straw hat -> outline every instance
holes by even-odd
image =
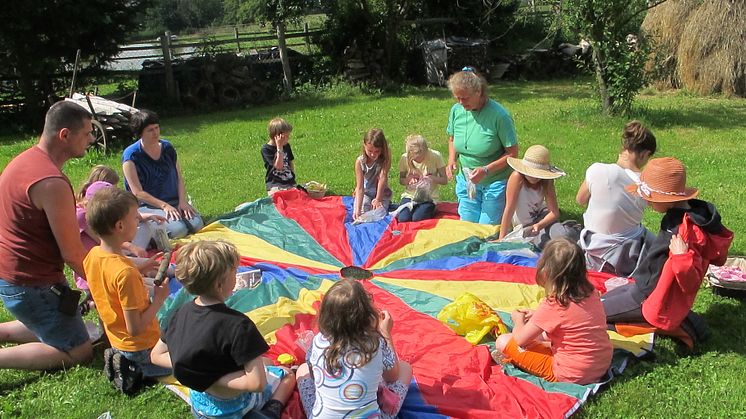
[[[655,202],[677,202],[691,199],[698,195],[698,189],[686,186],[686,169],[680,161],[674,158],[669,157],[661,158],[651,159],[645,167],[640,176],[639,182],[627,186],[626,189],[630,194],[638,195],[646,201]]]
[[[540,179],[555,179],[567,174],[555,166],[550,165],[550,157],[549,150],[545,147],[541,145],[535,145],[530,147],[525,151],[523,159],[508,157],[507,162],[513,169],[524,175]]]

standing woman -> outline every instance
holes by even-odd
[[[122,158],[125,187],[135,195],[140,202],[139,211],[161,215],[167,218],[166,229],[170,238],[180,238],[200,230],[205,224],[196,209],[192,207],[188,200],[183,177],[177,158],[177,153],[170,142],[161,138],[158,114],[144,109],[132,115],[131,122],[132,131],[139,139],[124,150]],[[138,231],[138,237],[142,232]]]
[[[503,106],[488,97],[486,80],[471,67],[465,67],[459,72],[455,73],[449,78],[448,86],[457,102],[450,110],[447,132],[449,136],[449,157],[445,172],[449,180],[456,177],[456,191],[459,215],[462,220],[486,224],[500,224],[504,208],[506,184],[510,169],[507,164],[507,157],[517,157],[518,148],[514,124],[511,115]],[[462,170],[458,171],[457,158]]]

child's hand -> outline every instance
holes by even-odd
[[[418,183],[420,179],[419,176],[411,174],[407,176],[407,183],[408,185],[412,185]]]
[[[126,250],[127,250],[132,254],[135,256],[143,258],[147,258],[148,256],[147,251],[143,248],[139,246],[132,244],[130,244]]]
[[[360,215],[361,211],[360,209],[356,208],[353,212],[353,221],[358,219]]]
[[[157,214],[140,213],[141,221],[144,222],[149,221],[153,221],[159,224],[161,224],[168,221],[167,218]]]
[[[686,242],[685,243],[678,234],[674,234],[671,239],[669,247],[671,254],[677,255],[678,254],[685,254],[688,250],[688,246]]]
[[[160,285],[154,285],[153,287],[154,295],[153,299],[155,304],[162,304],[166,300],[170,293],[168,284],[171,278],[165,277],[163,281]]]
[[[380,313],[379,328],[379,332],[386,338],[390,338],[393,325],[393,320],[389,312],[383,309]]]
[[[159,258],[163,257],[163,252],[159,252],[143,261],[136,264],[138,271],[145,276],[149,276],[148,274],[157,270],[160,264]]]
[[[523,325],[528,321],[531,316],[531,313],[527,310],[523,309],[519,309],[514,311],[511,313],[511,318],[513,321],[514,325]]]
[[[288,143],[289,137],[287,137],[282,134],[277,134],[273,139],[276,147],[281,150],[284,146],[284,145]]]
[[[373,210],[374,209],[380,208],[383,206],[381,202],[378,198],[374,198],[371,202]]]

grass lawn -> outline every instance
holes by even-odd
[[[232,210],[237,204],[264,196],[263,169],[259,149],[266,140],[266,122],[279,114],[295,126],[290,142],[296,157],[296,171],[301,182],[314,180],[327,183],[336,194],[350,194],[354,185],[353,162],[361,147],[361,136],[371,127],[383,128],[397,162],[407,133],[420,133],[430,140],[431,146],[447,155],[446,122],[452,99],[446,89],[409,88],[396,95],[364,95],[350,87],[337,87],[328,92],[268,106],[206,114],[164,117],[161,134],[175,144],[194,205],[209,218]],[[712,328],[712,337],[695,356],[682,353],[671,340],[659,339],[655,349],[655,359],[634,363],[625,375],[584,407],[582,417],[746,417],[746,386],[742,385],[746,369],[746,307],[739,301],[712,295],[709,290],[701,291],[694,310],[704,315]],[[648,91],[640,95],[634,117],[646,123],[658,138],[658,156],[676,156],[688,167],[688,183],[701,189],[701,197],[717,204],[725,224],[737,234],[730,253],[746,254],[746,240],[740,234],[746,226],[746,211],[741,207],[746,174],[740,164],[746,160],[746,104],[744,100],[693,97],[686,94]],[[582,219],[582,210],[573,199],[590,163],[615,161],[625,118],[600,117],[590,86],[584,81],[504,83],[491,87],[491,97],[504,104],[514,115],[521,151],[533,144],[544,144],[552,151],[553,162],[569,174],[555,183],[563,218]],[[160,386],[150,389],[131,399],[114,392],[100,371],[103,363],[98,359],[91,365],[56,373],[0,371],[0,417],[94,417],[109,410],[113,417],[184,417],[189,414],[185,404]],[[120,152],[107,155],[91,154],[64,166],[74,185],[80,184],[92,164],[107,164],[120,170]],[[11,158],[34,143],[35,137],[0,136],[0,167],[4,167]],[[648,211],[644,223],[656,232],[660,216]],[[455,200],[452,185],[441,190],[442,199]],[[0,320],[10,320],[9,314],[0,307]],[[395,196],[403,189],[392,180]]]

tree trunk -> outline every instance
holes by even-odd
[[[592,41],[592,54],[599,93],[602,103],[603,112],[608,115],[612,113],[613,100],[610,95],[606,78],[604,57],[599,50],[598,45]]]
[[[279,22],[277,25],[277,30],[278,46],[280,54],[280,59],[282,64],[284,76],[283,81],[286,93],[291,93],[293,88],[293,83],[292,76],[287,49],[285,38],[285,27],[284,22]]]

